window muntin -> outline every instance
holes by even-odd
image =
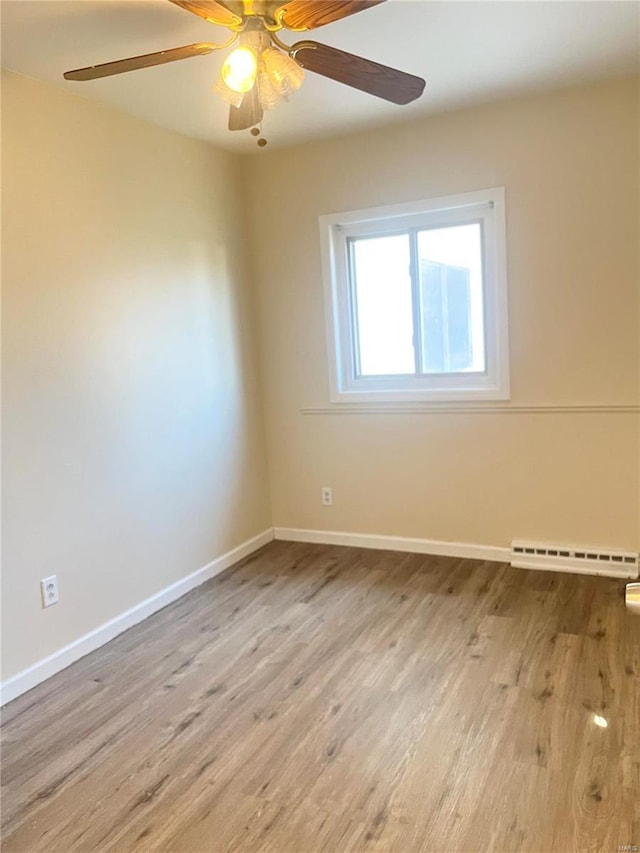
[[[504,198],[503,188],[458,196],[321,217],[332,400],[336,402],[394,402],[509,399]]]

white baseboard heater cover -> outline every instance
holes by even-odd
[[[511,545],[511,565],[520,568],[610,576],[622,578],[637,578],[639,565],[638,553],[602,548],[555,545],[550,545],[519,540],[514,540]]]

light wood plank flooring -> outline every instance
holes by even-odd
[[[3,721],[3,853],[18,851],[177,851],[270,851],[276,853],[364,851],[406,853],[413,851],[619,851],[622,845],[640,845],[640,619],[625,612],[621,581],[515,570],[505,565],[366,550],[275,542],[7,706]],[[609,722],[605,729],[594,724],[595,713]]]

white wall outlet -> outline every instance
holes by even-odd
[[[57,603],[59,599],[57,576],[53,575],[40,581],[42,605],[45,608]]]
[[[322,504],[325,506],[332,506],[333,502],[332,493],[332,487],[322,487]]]

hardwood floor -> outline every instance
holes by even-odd
[[[8,705],[3,714],[2,783],[3,851],[177,851],[270,851],[276,853],[379,851],[612,851],[640,843],[640,619],[624,609],[622,581],[516,570],[505,565],[366,550],[276,542]],[[594,724],[595,713],[609,722],[605,729]]]

